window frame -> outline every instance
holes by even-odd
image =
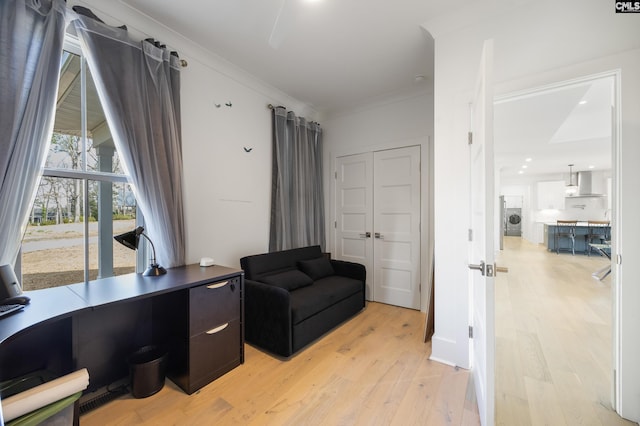
[[[78,180],[82,183],[83,211],[82,217],[84,225],[83,229],[84,283],[89,282],[90,263],[89,240],[89,216],[90,212],[89,181],[99,181],[113,183],[125,183],[133,186],[127,173],[127,168],[123,166],[124,174],[120,174],[109,172],[87,170],[87,149],[88,145],[87,114],[87,83],[88,67],[85,55],[82,51],[80,43],[77,37],[67,32],[64,39],[63,50],[76,55],[80,58],[80,74],[81,96],[80,106],[82,155],[81,159],[82,167],[78,169],[47,167],[42,167],[41,177],[65,178]],[[144,261],[148,256],[148,249],[146,244],[140,244],[136,254],[135,272],[140,272],[144,266]],[[136,226],[143,226],[144,222],[138,203],[136,201]],[[16,266],[16,270],[22,270],[21,252]],[[47,150],[50,143],[47,141]]]

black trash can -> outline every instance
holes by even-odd
[[[143,398],[151,396],[161,390],[164,387],[167,361],[167,351],[157,346],[146,346],[141,348],[131,355],[128,360],[130,372],[131,393],[136,398]]]

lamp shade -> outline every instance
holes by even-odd
[[[114,236],[114,239],[123,245],[133,250],[137,250],[141,236],[145,237],[150,244],[152,249],[153,256],[151,259],[150,266],[143,272],[142,276],[158,276],[166,274],[166,269],[159,265],[156,261],[156,257],[155,248],[152,242],[147,235],[144,234],[144,228],[140,226],[135,229],[135,230]]]
[[[114,239],[129,249],[136,250],[138,247],[140,236],[145,228],[139,227],[134,230],[118,235],[114,236]]]

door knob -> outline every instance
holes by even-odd
[[[382,235],[378,232],[377,231],[374,235],[376,239],[384,239],[383,235]]]
[[[365,232],[367,233],[363,233],[359,234],[360,238],[371,238],[371,233],[369,232]]]
[[[476,270],[480,271],[483,276],[494,277],[497,272],[508,273],[508,267],[500,267],[495,264],[496,263],[487,265],[484,261],[481,261],[480,264],[468,264],[469,269]]]
[[[485,266],[486,266],[484,261],[481,261],[480,264],[468,264],[469,269],[476,270],[480,271],[483,276],[485,275]]]
[[[508,267],[498,266],[494,264],[494,268],[496,273],[500,272],[503,273],[508,273],[509,271]]]

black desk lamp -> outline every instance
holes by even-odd
[[[140,236],[145,237],[151,245],[153,253],[150,266],[143,272],[142,276],[157,276],[166,274],[166,269],[156,263],[156,255],[155,248],[151,240],[144,232],[144,228],[140,226],[135,229],[135,230],[114,236],[114,239],[123,245],[133,250],[137,250],[139,242]]]

